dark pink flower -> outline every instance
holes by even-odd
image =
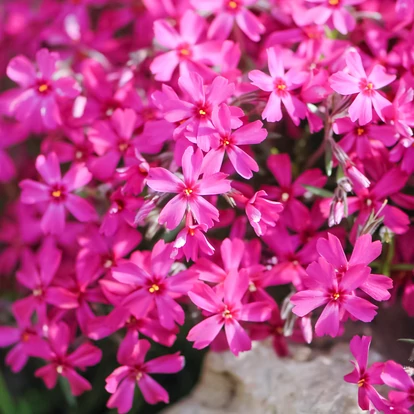
[[[206,347],[214,340],[224,326],[227,340],[231,351],[236,355],[242,352],[251,349],[251,340],[239,322],[240,321],[262,322],[269,319],[272,308],[268,302],[254,302],[243,305],[241,301],[249,286],[249,279],[247,273],[242,271],[231,270],[224,281],[224,294],[220,295],[205,283],[197,283],[188,294],[191,300],[200,308],[206,311],[211,315],[191,329],[187,337],[188,340],[194,342],[195,349],[201,349]]]
[[[249,78],[255,86],[262,90],[270,93],[269,99],[266,106],[263,111],[262,118],[271,122],[280,121],[283,117],[281,106],[282,102],[295,125],[299,125],[301,119],[305,118],[306,114],[306,105],[290,92],[305,84],[304,83],[309,75],[305,72],[298,71],[294,67],[285,73],[285,68],[282,51],[278,46],[267,49],[268,63],[270,76],[258,70],[249,71]]]
[[[42,378],[47,388],[51,389],[55,387],[57,380],[59,374],[68,380],[72,394],[76,396],[80,395],[84,392],[92,389],[91,384],[76,372],[75,367],[83,371],[87,367],[95,365],[101,360],[102,354],[101,350],[90,343],[86,342],[80,345],[75,351],[68,353],[68,349],[70,342],[70,332],[68,327],[65,323],[61,322],[57,324],[49,326],[47,335],[48,341],[39,340],[32,350],[33,355],[47,360],[49,363],[35,372],[36,377]]]
[[[53,129],[62,124],[62,120],[58,102],[58,97],[64,97],[72,99],[79,95],[80,89],[78,85],[74,79],[70,77],[61,77],[55,81],[54,77],[59,56],[56,52],[50,52],[46,49],[41,49],[36,54],[36,59],[37,69],[25,56],[17,56],[10,61],[7,70],[7,75],[21,87],[21,89],[10,103],[12,112],[18,120],[29,123],[34,130],[39,129],[37,123],[41,122],[46,129]]]
[[[216,173],[200,179],[200,175],[202,172],[203,154],[198,148],[194,153],[193,147],[189,147],[185,150],[182,160],[182,164],[184,180],[182,180],[168,170],[161,168],[151,168],[149,174],[148,181],[148,186],[155,191],[166,193],[176,193],[177,195],[171,200],[167,204],[160,213],[159,220],[159,224],[165,224],[168,229],[173,229],[177,227],[181,221],[187,209],[191,212],[199,224],[204,224],[211,228],[215,221],[219,221],[219,211],[201,196],[208,195],[222,194],[231,190],[230,181],[225,179],[227,175],[223,173]]]
[[[358,94],[348,110],[350,118],[353,122],[359,120],[360,125],[365,125],[372,120],[372,105],[379,118],[384,121],[383,110],[392,104],[377,91],[395,80],[396,76],[387,74],[382,66],[376,64],[372,69],[368,76],[363,68],[361,57],[357,51],[351,50],[345,56],[348,72],[343,71],[333,74],[330,78],[330,85],[336,92],[342,95],[347,95]]]
[[[351,373],[344,376],[345,382],[353,383],[358,385],[358,404],[362,410],[370,410],[373,404],[377,410],[383,410],[385,405],[383,401],[384,399],[373,386],[373,385],[385,383],[381,378],[381,374],[384,368],[384,363],[374,363],[371,367],[367,368],[368,360],[368,353],[372,337],[362,336],[363,337],[354,336],[350,342],[350,347],[352,354],[355,358],[355,361],[351,361],[355,367]]]
[[[75,164],[62,178],[58,159],[55,153],[52,153],[47,156],[39,155],[36,160],[36,168],[43,179],[44,183],[39,182],[28,179],[24,180],[19,184],[22,189],[21,202],[27,204],[46,203],[47,207],[41,222],[41,227],[44,233],[58,234],[63,232],[65,228],[66,214],[66,209],[78,220],[82,222],[94,221],[98,217],[94,209],[85,199],[71,193],[89,183],[92,177],[85,165]]]
[[[338,335],[341,320],[347,311],[355,318],[364,322],[371,322],[376,314],[377,307],[368,301],[355,295],[355,290],[359,287],[367,280],[369,273],[369,268],[363,265],[356,265],[352,267],[339,278],[334,269],[325,259],[321,258],[316,262],[314,262],[306,268],[307,277],[303,279],[304,285],[308,288],[293,295],[290,301],[294,304],[293,313],[301,317],[308,315],[313,310],[321,306],[326,305],[316,324],[315,329],[317,335],[321,336],[326,334],[334,337]]]
[[[145,358],[150,348],[150,343],[146,340],[134,341],[132,336],[131,340],[123,342],[118,351],[117,359],[121,366],[114,371],[106,379],[106,385],[105,389],[112,394],[106,405],[110,408],[117,408],[120,414],[128,412],[132,407],[135,385],[137,385],[146,401],[150,404],[155,404],[159,402],[169,403],[169,397],[167,391],[162,387],[148,374],[159,373],[175,373],[180,371],[184,366],[184,358],[177,353],[170,355],[165,355],[146,362]]]
[[[235,21],[245,35],[253,41],[258,42],[265,31],[265,27],[255,14],[250,11],[247,7],[255,4],[258,0],[192,0],[191,3],[197,9],[204,11],[212,11],[216,16],[210,26],[208,33],[208,37],[213,39],[226,40],[231,32]]]

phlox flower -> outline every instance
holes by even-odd
[[[114,370],[106,379],[106,391],[112,394],[107,404],[107,408],[117,408],[120,414],[127,413],[132,407],[135,385],[137,385],[146,401],[150,404],[155,404],[159,402],[169,403],[169,397],[167,391],[156,382],[149,374],[164,373],[175,373],[180,371],[184,366],[184,358],[177,353],[170,355],[165,355],[146,362],[145,358],[150,348],[150,342],[145,340],[134,341],[131,336],[131,340],[127,341],[122,344],[118,350],[117,359],[121,366]]]
[[[37,68],[25,57],[20,55],[11,60],[7,68],[7,75],[20,86],[20,89],[10,103],[10,110],[19,121],[29,123],[32,129],[38,130],[38,124],[40,123],[47,129],[53,129],[62,124],[62,119],[58,103],[60,97],[72,99],[78,96],[80,92],[80,88],[74,79],[70,77],[62,77],[58,79],[54,79],[56,69],[56,65],[59,59],[59,55],[54,52],[50,52],[46,49],[41,49],[36,54],[36,60]]]
[[[46,203],[47,207],[41,221],[41,227],[44,233],[58,234],[63,232],[65,228],[66,214],[66,209],[78,220],[82,222],[94,221],[97,217],[94,207],[87,201],[79,196],[72,193],[73,191],[82,187],[89,183],[92,177],[89,171],[84,165],[78,164],[74,164],[62,179],[58,158],[55,153],[51,153],[47,156],[39,155],[36,160],[36,169],[43,179],[44,183],[39,182],[29,179],[24,180],[19,184],[22,190],[21,199],[22,203],[29,204]]]
[[[270,76],[258,70],[251,71],[248,75],[253,85],[266,92],[270,92],[269,99],[262,113],[262,118],[266,119],[270,122],[280,121],[283,117],[281,106],[282,102],[295,125],[299,125],[301,119],[305,118],[306,114],[306,105],[295,96],[291,92],[304,84],[308,76],[307,72],[299,71],[293,68],[285,73],[282,50],[278,47],[267,48],[268,64]]]
[[[101,360],[102,354],[101,350],[88,342],[85,342],[72,352],[68,354],[68,348],[70,344],[70,331],[68,326],[64,322],[59,323],[48,327],[47,342],[39,338],[36,344],[32,344],[31,355],[47,360],[48,364],[35,372],[35,376],[41,378],[49,390],[56,386],[58,375],[65,377],[68,380],[72,394],[76,396],[80,395],[84,392],[92,389],[91,384],[76,372],[75,368],[85,371],[86,367],[95,365]]]
[[[187,10],[183,15],[179,23],[179,32],[166,20],[156,20],[154,23],[155,40],[170,51],[155,57],[150,66],[151,72],[155,75],[155,79],[159,81],[169,81],[171,78],[176,67],[179,65],[180,69],[180,75],[184,75],[192,72],[197,72],[201,75],[209,75],[210,78],[214,73],[208,69],[206,65],[213,66],[216,62],[219,56],[221,44],[219,41],[203,41],[202,36],[206,28],[206,20],[192,10]]]
[[[353,383],[358,385],[358,404],[362,410],[370,410],[373,404],[377,410],[383,410],[385,405],[383,401],[384,399],[373,386],[373,385],[385,383],[381,378],[381,374],[384,368],[384,363],[374,363],[371,367],[367,368],[368,360],[368,353],[372,337],[362,336],[354,336],[350,342],[350,346],[351,352],[355,359],[355,361],[351,361],[355,368],[352,372],[344,376],[345,382]]]
[[[391,105],[391,102],[377,91],[395,80],[396,76],[387,74],[384,68],[378,64],[374,66],[368,76],[365,70],[362,63],[361,57],[357,51],[351,50],[346,54],[345,58],[348,71],[341,71],[333,74],[330,78],[330,85],[334,91],[342,95],[350,95],[357,94],[353,102],[348,110],[351,121],[354,122],[358,120],[360,125],[367,125],[372,119],[372,106],[381,120],[384,121],[384,109]]]
[[[226,40],[231,32],[235,21],[238,26],[247,37],[253,41],[258,42],[265,31],[265,27],[256,15],[251,12],[247,7],[255,4],[258,0],[192,0],[191,3],[197,9],[204,11],[212,11],[216,16],[212,22],[208,31],[208,37],[212,39]]]
[[[189,341],[194,342],[195,349],[202,349],[209,345],[217,336],[224,326],[227,341],[231,352],[237,355],[241,352],[246,351],[251,349],[251,340],[238,321],[262,322],[269,319],[272,309],[268,302],[254,302],[243,305],[241,301],[249,286],[249,279],[247,273],[242,271],[232,270],[227,276],[224,282],[223,294],[217,293],[205,283],[197,283],[188,294],[193,303],[211,315],[191,329],[187,337]]]
[[[308,2],[318,4],[311,8],[307,13],[307,18],[318,25],[322,25],[330,21],[332,21],[334,28],[344,35],[354,30],[356,23],[354,16],[348,11],[347,6],[351,6],[361,4],[365,0],[307,0]]]
[[[297,293],[292,296],[291,301],[294,306],[293,313],[301,317],[308,315],[311,311],[321,306],[326,305],[315,326],[315,331],[318,336],[322,336],[326,334],[335,337],[339,334],[340,322],[345,317],[345,312],[349,312],[353,317],[364,322],[371,322],[376,314],[377,307],[368,301],[355,295],[355,290],[359,287],[367,280],[370,270],[365,265],[357,265],[352,267],[339,278],[334,269],[324,258],[319,258],[319,260],[310,264],[306,269],[307,277],[302,279],[306,289]]]
[[[191,147],[187,147],[182,158],[183,180],[179,178],[168,170],[158,167],[150,169],[147,183],[149,187],[155,191],[166,193],[176,193],[177,195],[171,200],[167,204],[160,213],[159,220],[159,224],[165,224],[168,229],[173,229],[177,227],[181,221],[187,209],[192,213],[198,224],[204,224],[211,228],[215,221],[219,221],[219,211],[201,196],[208,195],[222,194],[231,190],[230,181],[226,179],[227,175],[223,173],[217,173],[199,178],[202,172],[203,155],[200,149],[195,150]]]
[[[112,275],[114,279],[122,284],[126,285],[130,288],[122,302],[122,306],[128,308],[133,315],[138,319],[146,316],[152,309],[156,309],[158,318],[162,326],[168,329],[174,329],[176,322],[181,326],[184,322],[184,311],[175,299],[183,295],[191,288],[195,281],[196,275],[191,270],[182,272],[172,276],[168,276],[174,261],[171,257],[172,249],[171,245],[166,245],[162,239],[154,246],[149,260],[148,255],[141,252],[135,252],[131,257],[131,261],[124,261],[112,269]],[[112,287],[108,284],[110,291]]]
[[[246,179],[252,178],[254,172],[258,171],[259,167],[254,159],[239,147],[241,145],[258,144],[266,139],[267,131],[262,126],[262,122],[258,121],[251,122],[232,132],[231,121],[231,112],[229,107],[225,104],[221,104],[220,106],[213,109],[212,116],[212,122],[217,131],[217,140],[217,145],[213,145],[213,149],[208,152],[203,161],[204,165],[203,170],[205,174],[211,174],[220,171],[225,154],[227,154],[231,163],[239,175]]]

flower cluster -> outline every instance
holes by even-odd
[[[355,0],[120,0],[38,1],[6,0],[1,11],[0,46],[4,52],[0,60],[0,172],[2,217],[0,221],[0,272],[5,315],[0,331],[0,347],[13,346],[5,358],[11,370],[18,373],[32,357],[44,362],[34,374],[52,389],[60,375],[67,380],[75,397],[93,387],[79,372],[104,360],[99,341],[106,337],[115,338],[119,367],[106,378],[107,406],[125,414],[132,408],[135,385],[149,405],[169,401],[169,394],[150,374],[175,373],[184,368],[184,356],[176,353],[145,360],[155,343],[171,348],[181,333],[197,349],[229,350],[236,355],[252,348],[252,342],[271,337],[276,355],[289,356],[289,342],[311,342],[314,335],[342,336],[349,321],[372,322],[384,300],[400,300],[408,316],[414,316],[412,225],[409,213],[414,207],[412,189],[414,166],[414,49],[412,43],[414,4],[412,0],[373,1]],[[358,384],[360,408],[388,412],[407,412],[413,401],[413,382],[398,364],[389,362],[367,368],[368,337],[356,337],[350,342],[356,369],[344,379]],[[385,400],[372,385],[384,383],[396,389]]]

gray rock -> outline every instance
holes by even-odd
[[[330,351],[325,353],[313,350],[305,346],[296,346],[292,348],[292,358],[278,358],[268,342],[255,343],[251,351],[236,357],[229,352],[219,353],[209,353],[206,358],[200,381],[190,396],[165,410],[163,414],[308,414],[357,414],[362,412],[357,405],[357,385],[344,382],[343,377],[354,368],[349,361],[353,359],[346,344],[338,344]],[[370,353],[373,362],[382,359],[372,349]]]

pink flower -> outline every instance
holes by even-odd
[[[56,80],[53,79],[56,69],[56,65],[59,58],[58,54],[54,52],[50,52],[46,49],[41,49],[36,54],[37,69],[25,56],[17,56],[10,61],[7,70],[7,75],[21,87],[20,91],[16,95],[10,103],[12,112],[19,121],[28,122],[33,129],[38,129],[36,124],[41,122],[46,129],[53,129],[62,124],[62,120],[58,103],[59,97],[64,97],[72,99],[79,95],[80,91],[79,87],[74,79],[70,77],[62,77]]]
[[[62,179],[58,158],[54,152],[47,156],[39,155],[36,160],[36,168],[43,179],[45,183],[35,181],[28,179],[24,180],[19,184],[22,190],[21,201],[26,204],[47,203],[47,207],[45,212],[41,221],[41,227],[44,233],[58,234],[63,232],[65,228],[66,215],[65,211],[66,209],[78,220],[82,222],[94,221],[97,217],[95,210],[87,201],[79,196],[72,194],[73,191],[88,184],[92,177],[87,169],[84,165],[74,164]]]
[[[173,245],[176,250],[172,253],[174,257],[179,258],[178,254],[180,250],[185,256],[187,261],[191,260],[196,261],[198,258],[200,252],[206,255],[212,255],[215,249],[210,243],[204,234],[208,229],[207,225],[203,224],[194,224],[191,213],[187,213],[186,218],[186,225],[178,234]]]
[[[217,41],[206,41],[202,42],[202,35],[206,27],[206,20],[191,10],[187,10],[180,19],[179,32],[166,20],[158,20],[154,22],[155,40],[170,51],[154,58],[150,66],[151,72],[155,75],[155,79],[159,81],[168,81],[170,80],[177,65],[180,65],[180,75],[185,75],[192,72],[198,72],[200,75],[207,74],[211,77],[214,73],[207,68],[206,65],[213,66],[216,62],[219,56],[221,44]]]
[[[295,125],[299,125],[301,119],[305,118],[306,114],[306,105],[290,92],[304,84],[308,76],[306,72],[297,71],[294,67],[285,73],[282,50],[278,47],[267,48],[268,63],[270,76],[258,70],[249,71],[249,78],[255,86],[262,90],[270,93],[269,99],[265,108],[262,114],[262,118],[266,119],[270,122],[280,121],[282,118],[282,113],[281,104],[283,104]]]
[[[308,288],[295,294],[290,298],[294,306],[293,313],[301,317],[308,315],[311,311],[323,305],[326,305],[315,326],[315,331],[318,336],[322,336],[326,334],[335,337],[338,335],[341,321],[347,311],[355,318],[364,322],[371,322],[376,314],[377,307],[368,301],[355,295],[355,290],[359,287],[367,280],[369,273],[369,268],[363,265],[357,265],[352,267],[339,278],[334,269],[325,259],[321,258],[316,262],[311,263],[306,270],[308,277],[303,279],[304,285]]]
[[[180,124],[175,131],[176,136],[183,133],[189,141],[197,144],[202,151],[209,151],[214,137],[215,130],[212,123],[212,113],[214,108],[227,101],[234,93],[235,85],[222,76],[216,76],[210,85],[205,86],[202,78],[197,72],[190,72],[188,75],[180,77],[178,81],[179,87],[187,97],[187,100],[179,99],[172,89],[164,88],[167,92],[163,93],[161,98],[159,93],[155,95],[158,100],[163,100],[164,117],[167,121]],[[241,108],[230,106],[231,114],[231,128],[238,128],[242,123],[238,118],[244,115]]]
[[[88,137],[91,142],[98,157],[89,161],[88,166],[95,177],[103,181],[111,178],[120,160],[128,154],[133,154],[134,150],[132,144],[132,140],[137,118],[135,112],[131,109],[116,109],[109,120],[101,121],[96,121],[92,126],[88,133]]]
[[[130,340],[123,343],[118,350],[117,359],[121,366],[114,371],[106,379],[106,391],[112,394],[107,404],[107,408],[117,408],[120,414],[127,413],[132,407],[135,385],[138,386],[145,400],[150,404],[155,404],[159,402],[169,403],[169,398],[167,391],[147,374],[160,373],[175,373],[180,371],[184,366],[184,357],[180,356],[179,353],[161,356],[150,361],[144,362],[147,354],[150,348],[150,343],[146,340],[142,340],[136,341]]]
[[[173,229],[177,227],[181,221],[187,208],[191,212],[199,224],[204,224],[212,228],[214,221],[219,221],[219,211],[201,196],[208,195],[223,194],[231,190],[230,181],[225,179],[227,175],[223,173],[216,173],[201,179],[199,177],[202,172],[203,157],[202,152],[198,149],[194,152],[193,147],[189,147],[185,150],[182,160],[182,164],[184,179],[182,180],[168,170],[161,168],[151,168],[149,173],[148,182],[148,186],[155,191],[166,193],[176,193],[177,195],[171,200],[167,204],[160,213],[159,220],[159,224],[165,224],[168,229]]]
[[[246,272],[233,270],[229,273],[224,282],[224,296],[217,293],[205,283],[201,283],[195,284],[193,288],[188,294],[193,303],[211,315],[191,329],[187,337],[189,341],[194,342],[195,349],[202,349],[209,345],[216,337],[224,326],[226,336],[231,352],[237,355],[241,352],[246,351],[251,349],[251,341],[245,330],[244,330],[238,321],[262,322],[269,319],[272,308],[268,302],[255,302],[244,305],[240,302],[248,289],[249,283],[249,279]]]
[[[351,13],[348,10],[346,6],[351,6],[363,3],[364,0],[306,0],[309,2],[320,4],[320,6],[316,6],[309,10],[307,14],[307,18],[318,25],[323,25],[331,19],[334,27],[342,34],[344,35],[354,30],[356,23],[355,19]]]
[[[261,128],[263,124],[259,121],[252,122],[232,132],[230,108],[225,104],[221,104],[220,106],[213,109],[212,116],[212,122],[217,131],[217,145],[213,145],[213,149],[208,152],[203,161],[204,165],[203,170],[205,174],[211,174],[220,171],[223,161],[224,155],[227,154],[236,172],[244,178],[248,179],[253,176],[253,171],[257,172],[259,168],[255,160],[238,146],[242,145],[257,144],[263,141],[267,135],[267,131]]]
[[[68,380],[72,394],[76,396],[80,395],[84,392],[92,389],[91,384],[84,378],[77,373],[75,369],[85,370],[86,367],[95,365],[101,360],[102,354],[100,349],[87,342],[82,344],[74,351],[68,354],[68,349],[70,342],[70,332],[68,327],[65,323],[61,322],[59,324],[50,326],[48,330],[48,342],[40,341],[32,351],[33,355],[47,360],[49,364],[39,369],[35,372],[35,376],[43,379],[47,388],[51,389],[55,387],[57,380],[59,374]]]
[[[334,267],[338,275],[342,274],[350,269],[354,266],[362,265],[366,266],[377,258],[381,253],[382,247],[380,241],[372,242],[372,237],[368,234],[363,235],[357,239],[349,262],[346,257],[341,244],[338,238],[332,234],[328,232],[328,238],[319,238],[317,245],[318,253],[328,262]],[[390,299],[390,293],[388,292],[392,287],[392,279],[383,275],[369,274],[368,278],[358,287],[378,302]]]
[[[368,76],[362,64],[361,57],[357,51],[351,50],[345,56],[348,72],[342,71],[333,74],[330,78],[330,84],[333,90],[342,95],[348,95],[357,94],[356,98],[349,108],[348,111],[352,122],[359,120],[360,125],[365,125],[372,120],[372,105],[379,118],[384,121],[383,110],[392,104],[377,91],[395,80],[396,76],[387,74],[382,66],[378,65],[374,66]]]
[[[129,285],[131,292],[128,292],[122,302],[122,306],[126,307],[138,319],[144,317],[155,307],[159,320],[162,326],[168,329],[174,329],[176,322],[181,326],[184,322],[184,311],[174,299],[179,297],[187,292],[191,288],[194,283],[195,275],[191,270],[182,272],[173,276],[167,276],[174,261],[171,257],[172,249],[172,245],[166,245],[162,239],[153,248],[150,261],[147,260],[148,255],[145,255],[141,252],[135,252],[131,257],[131,261],[125,261],[121,263],[116,267],[112,269],[112,277],[122,284]]]
[[[254,5],[258,0],[192,0],[191,2],[194,7],[200,10],[207,11],[212,11],[216,16],[210,26],[207,37],[220,40],[226,40],[230,34],[232,30],[235,21],[243,33],[253,41],[258,42],[261,36],[265,31],[265,27],[260,21],[255,14],[248,10],[246,6]]]
[[[55,247],[51,239],[46,239],[36,255],[36,256],[29,250],[24,253],[21,267],[17,273],[17,279],[20,283],[31,291],[31,295],[16,301],[14,310],[22,319],[29,319],[36,310],[39,320],[46,321],[46,304],[52,304],[63,309],[69,309],[75,307],[77,301],[75,295],[51,284],[61,263],[62,252]]]
[[[393,361],[386,361],[381,377],[382,381],[387,385],[401,391],[390,391],[389,395],[390,403],[394,410],[389,410],[389,413],[395,412],[412,412],[408,410],[414,403],[414,382],[410,375],[406,372],[402,366]],[[407,411],[403,410],[407,408]],[[403,411],[398,411],[399,409]]]
[[[384,367],[384,363],[375,363],[369,368],[367,368],[369,347],[371,342],[371,337],[363,336],[362,337],[354,336],[350,342],[350,347],[352,354],[355,358],[355,361],[351,361],[355,367],[352,372],[344,376],[345,382],[353,383],[358,385],[358,404],[362,410],[370,410],[373,404],[377,410],[383,410],[385,405],[383,401],[384,399],[372,385],[384,383],[380,376]]]

